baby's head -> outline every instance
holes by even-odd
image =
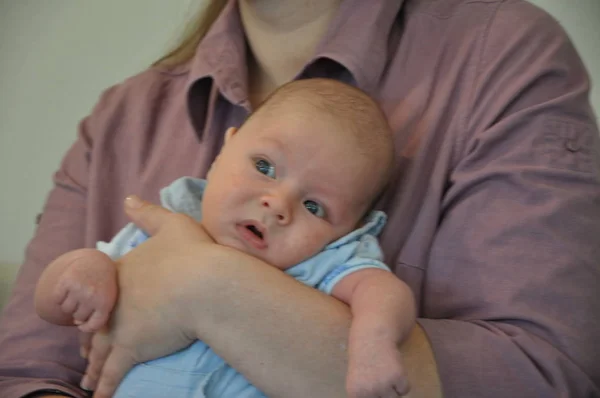
[[[326,245],[356,228],[385,186],[393,163],[393,141],[391,132],[384,114],[375,102],[363,92],[351,86],[329,79],[306,79],[286,84],[274,92],[238,130],[232,128],[227,131],[224,145],[209,174],[203,201],[203,225],[218,243],[242,250],[282,269],[286,269],[321,251]]]

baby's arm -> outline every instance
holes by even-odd
[[[84,332],[93,332],[99,330],[108,320],[117,298],[117,271],[114,263],[109,256],[96,249],[79,249],[63,254],[47,266],[40,278],[36,287],[35,296],[35,307],[39,316],[50,323],[69,326],[78,325],[80,330]]]
[[[403,341],[414,326],[416,314],[415,303],[411,290],[406,284],[391,273],[381,269],[370,268],[355,272],[345,277],[335,285],[331,295],[350,305],[353,316],[349,338],[349,366],[347,378],[347,389],[350,397],[373,397],[403,395],[407,393],[409,388],[398,348],[399,343]]]

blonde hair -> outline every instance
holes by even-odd
[[[289,82],[281,86],[271,93],[255,111],[253,115],[263,112],[274,114],[279,117],[279,108],[284,104],[299,100],[303,104],[310,105],[314,110],[328,114],[343,126],[343,130],[353,135],[363,153],[370,156],[374,155],[387,167],[393,157],[394,151],[393,135],[386,116],[377,102],[363,91],[351,85],[337,80],[326,78],[308,78]]]
[[[337,80],[325,78],[308,78],[289,82],[281,86],[271,93],[253,113],[247,121],[260,114],[281,117],[281,107],[287,104],[295,108],[302,104],[311,106],[313,110],[327,114],[335,119],[340,125],[342,131],[351,135],[355,140],[357,151],[371,160],[377,162],[377,167],[381,173],[376,189],[373,193],[373,199],[378,198],[390,180],[394,162],[394,136],[385,114],[378,103],[363,91],[353,86]]]
[[[157,66],[174,67],[185,63],[193,58],[197,47],[228,2],[228,0],[208,0],[208,5],[201,7],[187,23],[180,37],[177,42],[170,51],[152,64],[152,66]]]

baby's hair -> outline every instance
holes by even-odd
[[[312,106],[317,111],[333,117],[343,130],[351,134],[352,138],[356,140],[357,147],[363,155],[377,159],[377,164],[382,170],[381,190],[388,180],[392,169],[394,154],[393,136],[385,115],[375,100],[359,89],[350,85],[335,80],[322,78],[312,78],[290,82],[280,87],[268,96],[252,115],[266,113],[277,115],[277,111],[286,103],[291,105],[300,103]]]

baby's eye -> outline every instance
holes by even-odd
[[[304,202],[304,204],[305,208],[311,213],[320,218],[324,218],[326,215],[325,209],[321,205],[316,202],[311,200],[308,200]]]
[[[275,178],[275,167],[268,162],[269,161],[262,159],[260,159],[255,161],[255,166],[258,171],[263,174],[271,178]]]

